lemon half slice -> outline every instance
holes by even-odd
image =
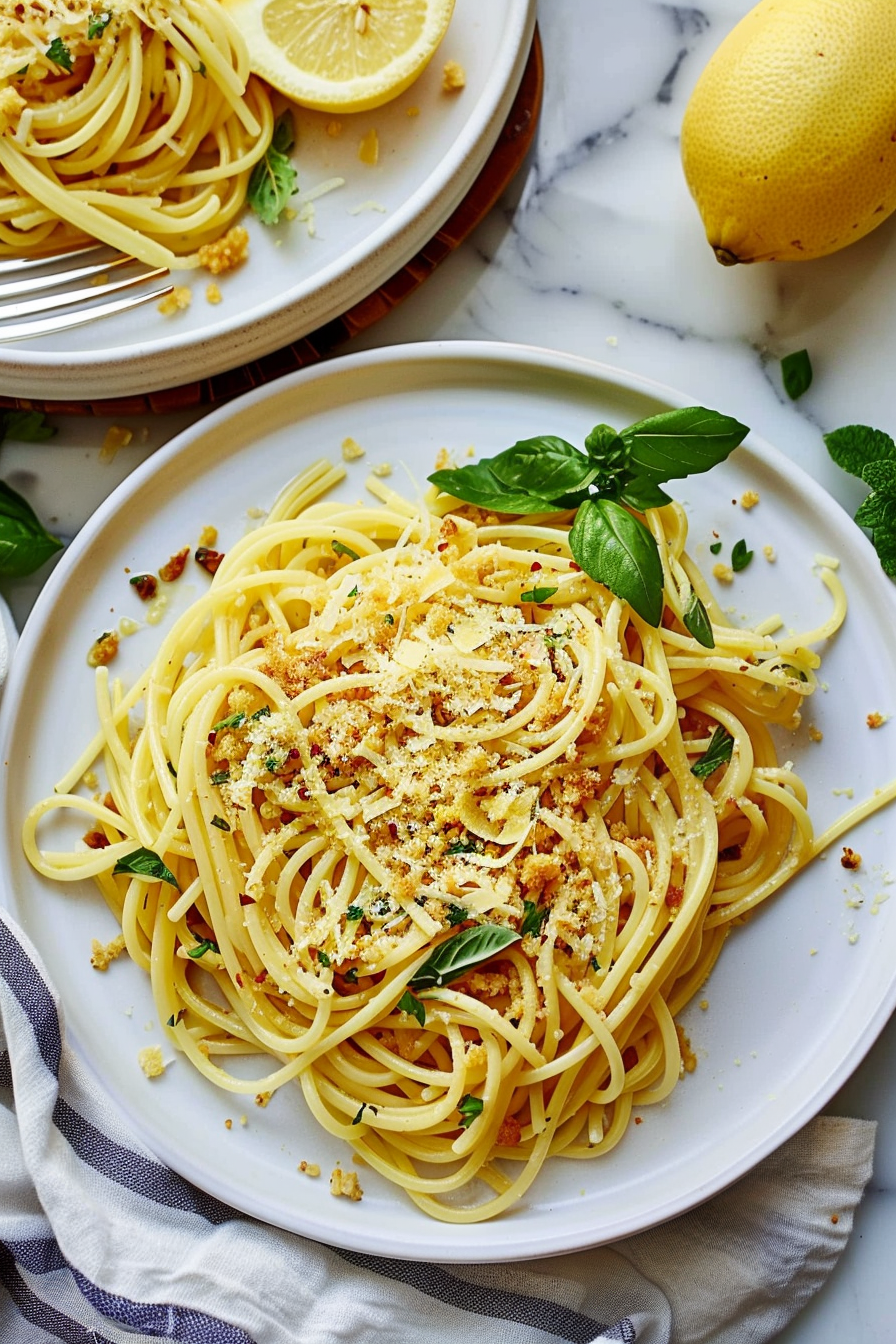
[[[423,72],[446,31],[454,9],[454,0],[227,0],[227,6],[246,41],[252,70],[298,104],[325,111],[348,113],[374,108],[397,96]]]

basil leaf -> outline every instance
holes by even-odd
[[[295,137],[291,113],[287,110],[277,120],[270,145],[263,158],[254,165],[250,176],[247,194],[247,203],[263,224],[272,225],[277,223],[290,198],[297,191],[297,173],[288,156],[293,146]]]
[[[545,498],[521,489],[508,487],[494,474],[489,463],[480,462],[453,469],[447,469],[431,473],[428,480],[456,498],[483,508],[503,512],[524,514],[557,512],[557,504]]]
[[[354,561],[359,559],[359,554],[336,539],[331,544],[334,552],[339,555],[343,555]]]
[[[806,349],[802,349],[785,356],[780,360],[783,384],[788,396],[793,400],[797,399],[809,389],[813,379],[813,372],[810,358]]]
[[[549,906],[539,908],[536,902],[524,900],[524,915],[520,930],[521,938],[530,935],[538,936],[549,914]]]
[[[409,988],[417,990],[445,985],[456,979],[519,940],[520,935],[504,926],[484,923],[459,932],[440,944],[418,970],[409,982]]]
[[[482,1113],[484,1106],[483,1100],[467,1093],[461,1100],[458,1106],[458,1110],[461,1116],[461,1127],[466,1128]]]
[[[88,26],[87,35],[88,39],[93,40],[101,36],[111,20],[112,16],[111,12],[107,11],[103,11],[98,14],[92,14],[88,22]]]
[[[600,424],[594,427],[585,440],[585,447],[590,457],[600,468],[602,473],[617,474],[626,468],[628,460],[628,449],[624,440],[616,430],[607,424]]]
[[[51,42],[45,54],[49,60],[68,73],[72,73],[73,65],[73,60],[71,52],[61,37],[57,36]]]
[[[44,529],[33,510],[26,500],[4,482],[0,481],[0,574],[16,577],[23,577],[35,571],[57,551],[62,548],[62,542]]]
[[[626,504],[640,512],[644,512],[649,508],[661,507],[671,502],[671,498],[656,482],[637,477],[623,485],[618,496],[619,502]]]
[[[504,485],[555,501],[564,495],[586,489],[597,477],[600,469],[578,450],[562,438],[547,435],[520,441],[487,462],[492,472]]]
[[[629,449],[628,468],[633,478],[639,477],[659,483],[707,471],[728,457],[749,432],[748,428],[732,418],[703,407],[694,406],[664,412],[637,423],[622,431],[621,436]]]
[[[56,433],[56,428],[48,423],[43,412],[18,410],[10,410],[0,414],[0,439],[8,438],[23,442],[36,442],[48,439]]]
[[[742,571],[749,563],[753,556],[753,551],[747,548],[745,540],[741,539],[733,545],[731,561],[732,569],[736,572]]]
[[[213,940],[205,939],[201,939],[195,947],[187,951],[187,956],[192,959],[200,959],[209,951],[219,952],[219,947]]]
[[[700,778],[705,778],[712,774],[718,767],[726,763],[731,759],[734,740],[732,735],[723,726],[718,725],[714,731],[709,746],[706,751],[691,767],[691,773]]]
[[[398,1001],[397,1006],[398,1010],[413,1016],[418,1022],[421,1027],[425,1025],[426,1017],[426,1007],[424,1003],[408,990],[405,990]]]
[[[686,629],[704,648],[715,648],[715,643],[711,623],[706,607],[696,593],[692,591],[682,619]]]
[[[122,874],[143,877],[149,880],[163,881],[180,890],[177,880],[158,854],[143,846],[116,861],[112,874]]]
[[[242,710],[237,712],[213,724],[211,731],[216,732],[228,728],[233,728],[240,727],[245,720],[245,714]]]
[[[597,498],[587,500],[580,506],[568,538],[573,558],[587,574],[630,605],[634,611],[652,626],[658,626],[662,617],[664,602],[664,574],[658,548],[653,536],[641,522],[614,500]]]
[[[558,591],[557,587],[546,587],[535,587],[520,594],[520,601],[538,604],[544,603]]]

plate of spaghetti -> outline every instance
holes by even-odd
[[[0,263],[58,253],[93,240],[148,265],[170,268],[175,293],[162,302],[62,332],[24,339],[7,319],[0,349],[0,388],[6,395],[54,400],[96,400],[156,391],[212,376],[270,353],[334,319],[400,270],[450,217],[486,164],[513,102],[532,45],[535,0],[498,0],[486,7],[459,0],[436,56],[409,89],[381,108],[338,116],[295,106],[254,74],[239,19],[219,0],[132,0],[108,7],[95,0],[0,4]]]
[[[212,414],[141,466],[91,519],[49,580],[23,633],[3,702],[5,900],[38,947],[59,990],[76,1047],[153,1151],[195,1183],[250,1214],[329,1243],[375,1253],[472,1262],[553,1254],[622,1237],[675,1215],[732,1182],[818,1112],[867,1051],[896,1001],[896,951],[885,831],[895,790],[888,736],[896,663],[896,600],[864,535],[825,493],[771,447],[661,386],[568,356],[519,347],[454,342],[371,351],[295,375]],[[725,442],[711,470],[678,484],[680,503],[647,479],[674,425]],[[612,537],[639,560],[640,589]]]

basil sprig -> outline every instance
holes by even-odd
[[[419,990],[443,986],[460,977],[519,940],[520,934],[504,926],[485,923],[461,931],[440,944],[418,970],[408,983],[408,989]]]
[[[141,847],[117,860],[113,868],[113,874],[123,874],[166,882],[180,890],[177,880],[158,854],[145,847]]]
[[[705,472],[725,459],[748,433],[748,428],[729,416],[698,406],[659,413],[620,431],[601,423],[586,437],[584,453],[560,437],[547,435],[521,441],[491,459],[431,473],[428,480],[458,499],[488,509],[511,514],[547,514],[576,509],[569,540],[572,556],[584,572],[622,599],[649,625],[659,626],[664,608],[663,569],[658,547],[647,526],[629,510],[640,513],[671,501],[662,486],[665,482]]]

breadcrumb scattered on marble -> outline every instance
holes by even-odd
[[[338,1165],[330,1175],[330,1192],[335,1197],[344,1197],[356,1203],[363,1198],[363,1191],[360,1185],[356,1171],[343,1171]]]
[[[466,76],[464,68],[458,61],[449,60],[444,63],[442,74],[442,90],[447,93],[453,93],[462,90],[466,84]]]
[[[141,1069],[148,1079],[152,1079],[162,1076],[166,1070],[162,1055],[161,1045],[143,1047],[138,1053],[138,1062]]]
[[[98,939],[93,939],[90,963],[93,968],[101,972],[105,972],[110,964],[125,951],[126,942],[124,934],[120,934],[107,944],[103,944]]]
[[[187,286],[176,286],[171,293],[165,296],[157,305],[158,311],[166,317],[189,308],[192,300],[192,290]]]
[[[342,441],[341,448],[342,456],[344,461],[349,462],[357,460],[364,456],[365,451],[355,439],[349,436]]]
[[[808,736],[810,741],[815,742],[819,742],[823,740],[823,732],[813,725],[810,725],[808,729]]]

